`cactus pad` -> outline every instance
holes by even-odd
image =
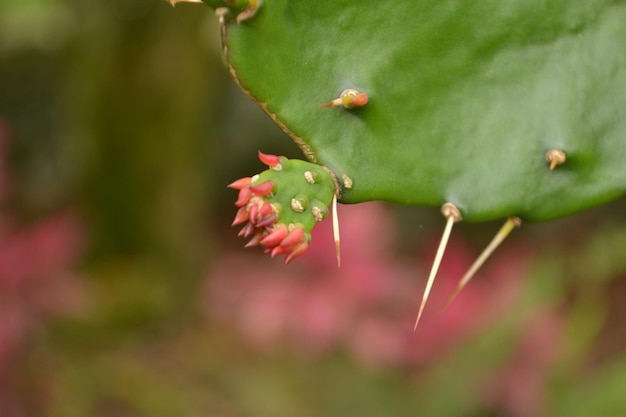
[[[229,69],[243,88],[300,146],[310,161],[329,167],[342,182],[341,203],[355,203],[370,200],[387,200],[406,204],[439,206],[448,200],[458,207],[467,222],[514,216],[533,221],[550,220],[624,196],[626,185],[626,1],[591,0],[582,2],[563,0],[460,1],[456,0],[362,0],[267,0],[254,3],[253,12],[241,18],[242,1],[231,15],[222,9],[224,51]],[[320,108],[350,87],[368,95],[367,105],[350,110],[342,107]],[[559,165],[544,159],[549,151],[562,151],[567,160]],[[204,1],[216,7],[219,1]]]

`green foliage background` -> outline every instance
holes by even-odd
[[[303,358],[288,349],[259,353],[244,345],[233,328],[207,320],[202,313],[202,290],[207,271],[216,258],[241,244],[229,228],[234,196],[223,185],[259,170],[256,150],[299,157],[298,149],[234,86],[220,60],[217,22],[208,8],[182,4],[173,9],[165,2],[150,0],[0,0],[0,117],[9,123],[12,137],[10,159],[14,180],[14,197],[1,208],[24,226],[64,209],[77,213],[84,224],[84,248],[71,270],[80,277],[83,299],[79,313],[36,317],[35,330],[9,374],[0,379],[0,388],[12,402],[0,405],[1,416],[337,416],[356,415],[491,416],[507,414],[491,404],[479,387],[486,373],[495,372],[512,356],[522,320],[537,313],[537,307],[559,311],[566,325],[557,353],[539,389],[545,397],[541,411],[545,415],[581,416],[621,412],[626,406],[622,393],[626,386],[625,284],[626,220],[623,200],[555,223],[526,226],[512,240],[532,248],[536,256],[520,299],[488,329],[457,346],[452,354],[421,369],[368,369],[342,349],[320,358]],[[414,253],[443,222],[435,210],[392,207],[401,234],[398,256]],[[459,230],[477,250],[496,231],[497,224],[459,226]]]

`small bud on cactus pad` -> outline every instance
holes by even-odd
[[[324,167],[300,160],[291,160],[284,157],[259,153],[259,159],[270,167],[269,169],[257,175],[240,179],[231,183],[229,187],[240,191],[235,204],[239,208],[232,225],[244,225],[238,235],[250,239],[246,247],[261,245],[265,247],[265,252],[272,256],[285,255],[285,262],[288,263],[296,257],[305,253],[311,240],[310,232],[316,223],[324,218],[319,213],[327,213],[336,191],[336,184],[334,179]]]

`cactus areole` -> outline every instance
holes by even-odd
[[[222,25],[223,47],[228,68],[242,88],[295,140],[310,161],[332,169],[341,187],[340,203],[356,203],[371,200],[387,200],[405,204],[441,206],[445,202],[453,202],[468,222],[515,216],[535,222],[560,217],[625,196],[626,182],[626,1],[512,0],[506,2],[445,0],[274,0],[254,1],[204,0],[217,9]],[[354,108],[327,105],[349,88],[364,94],[364,105]],[[566,159],[562,162],[546,162],[547,153],[558,150]]]

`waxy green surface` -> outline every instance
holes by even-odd
[[[227,59],[243,88],[286,128],[291,136],[304,142],[303,150],[317,163],[328,166],[340,178],[345,174],[353,180],[352,189],[343,188],[340,202],[353,203],[371,200],[387,200],[405,204],[438,206],[449,200],[461,210],[465,221],[480,221],[514,215],[532,221],[553,219],[624,196],[626,192],[626,1],[518,0],[265,0],[256,15],[243,23],[227,23]],[[369,95],[369,103],[362,109],[318,108],[347,88],[355,88]],[[550,172],[543,154],[551,148],[564,149],[567,163]]]

